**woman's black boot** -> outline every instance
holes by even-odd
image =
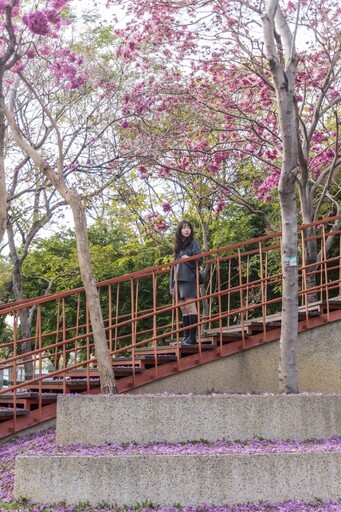
[[[182,320],[183,327],[188,327],[190,322],[189,319],[190,318],[189,315],[183,315]],[[180,344],[181,344],[188,338],[189,334],[189,329],[185,329],[187,330],[182,331],[182,337],[180,340]]]
[[[181,346],[192,346],[197,344],[196,335],[197,330],[197,326],[195,325],[195,327],[191,327],[189,330],[189,334],[187,338],[183,341],[181,342]],[[194,324],[197,324],[198,320],[198,315],[196,314],[194,315],[189,315],[189,324],[190,326]]]

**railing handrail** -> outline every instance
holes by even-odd
[[[47,295],[44,295],[12,302],[4,304],[0,304],[0,314],[8,314],[16,310],[30,307],[54,300],[63,298],[84,292],[84,287],[78,287],[71,290],[67,290]],[[172,260],[158,265],[118,276],[96,283],[97,288],[110,285],[114,285],[123,282],[149,276],[160,271],[169,272],[169,269],[178,264],[181,260]],[[204,258],[237,249],[244,246],[255,244],[260,244],[268,240],[280,237],[282,233],[281,230],[267,235],[232,244],[219,248],[210,250],[203,252],[198,255],[190,257],[187,261],[197,260],[200,258]],[[298,231],[302,231],[312,227],[315,227],[327,222],[324,219],[306,224],[298,226]],[[328,223],[333,222],[337,220],[341,220],[341,214],[328,218]],[[325,235],[330,236],[335,235],[335,231],[330,232]],[[310,240],[316,238],[310,236],[305,239]],[[236,255],[229,255],[229,258],[233,258]]]

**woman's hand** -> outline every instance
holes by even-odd
[[[190,257],[191,256],[189,256],[185,254],[185,255],[182,256],[181,259],[186,259]]]

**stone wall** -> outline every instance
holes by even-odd
[[[264,345],[199,366],[189,371],[185,371],[133,390],[131,393],[157,393],[166,391],[176,393],[208,393],[212,391],[230,393],[279,393],[279,360],[280,354],[279,341],[264,344]],[[319,392],[328,393],[341,392],[341,322],[334,322],[299,333],[298,344],[298,366],[299,392]]]

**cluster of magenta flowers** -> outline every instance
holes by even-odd
[[[51,428],[42,432],[34,433],[6,442],[0,446],[0,511],[10,510],[24,512],[57,512],[106,511],[129,512],[127,508],[118,509],[114,505],[100,504],[95,508],[83,503],[77,506],[69,506],[65,504],[52,504],[37,505],[25,502],[19,503],[14,500],[13,494],[15,459],[18,455],[25,454],[38,455],[42,456],[56,454],[60,455],[79,454],[98,456],[102,455],[161,454],[178,454],[197,455],[210,453],[215,454],[223,454],[284,452],[335,451],[341,451],[341,436],[334,436],[329,439],[315,439],[299,443],[295,440],[283,441],[276,441],[256,439],[241,442],[223,440],[215,442],[208,442],[203,440],[186,443],[154,443],[143,445],[131,444],[125,445],[109,444],[97,446],[87,445],[55,446],[55,429]],[[341,501],[329,501],[322,503],[317,501],[313,503],[294,502],[290,501],[272,504],[268,503],[214,506],[206,504],[199,506],[186,506],[176,505],[172,507],[164,508],[148,503],[137,504],[134,510],[138,512],[176,512],[180,510],[184,512],[287,512],[341,512]]]

